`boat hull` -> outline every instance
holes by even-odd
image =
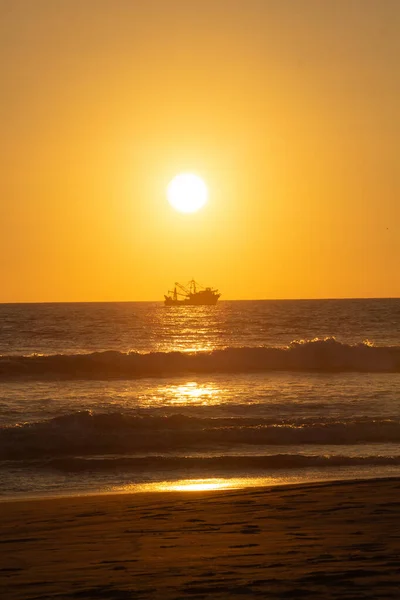
[[[216,296],[212,298],[202,299],[192,298],[180,300],[175,300],[169,297],[165,297],[165,301],[164,302],[165,306],[209,306],[216,305],[220,295],[216,295]]]
[[[177,282],[176,281],[174,290],[169,291],[169,295],[164,295],[164,302],[165,306],[211,306],[216,304],[221,295],[217,289],[209,287],[204,288],[193,280],[192,280],[185,286]]]

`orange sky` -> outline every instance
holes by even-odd
[[[400,1],[391,0],[0,0],[1,121],[0,182],[0,302],[41,301],[159,300],[175,280],[195,279],[221,289],[224,298],[291,298],[400,296],[400,151]],[[166,202],[165,189],[173,175],[189,170],[205,178],[211,195],[207,207],[193,215],[178,214]]]

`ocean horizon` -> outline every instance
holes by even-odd
[[[400,475],[400,422],[399,415],[400,363],[400,299],[223,301],[212,307],[164,307],[160,302],[0,304],[0,494],[2,498],[169,488],[183,482],[203,481],[204,486],[255,485]]]

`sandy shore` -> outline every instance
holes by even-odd
[[[41,599],[106,599],[125,600],[133,598],[193,599],[208,598],[369,598],[373,599],[400,598],[400,479],[329,483],[218,492],[181,492],[68,498],[0,503],[0,598],[4,600]]]

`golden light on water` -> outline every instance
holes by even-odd
[[[196,212],[206,204],[208,197],[208,192],[207,187],[203,180],[198,176],[190,173],[186,173],[178,175],[172,179],[167,188],[167,198],[172,207],[178,211],[184,213],[191,213]]]
[[[208,492],[267,486],[296,482],[296,477],[292,480],[288,478],[260,477],[251,477],[219,478],[204,478],[182,479],[171,481],[161,481],[150,483],[137,484],[133,483],[113,488],[112,493],[131,493],[154,492]]]
[[[166,390],[165,388],[163,393],[167,392],[167,395],[172,396],[169,404],[195,404],[208,405],[217,403],[221,391],[213,385],[200,385],[196,382],[188,382],[184,384],[168,386]]]
[[[167,484],[162,489],[166,491],[184,491],[188,492],[207,491],[213,491],[227,489],[234,489],[241,486],[238,483],[239,480],[233,479],[231,480],[214,478],[216,479],[183,480],[177,482]]]
[[[153,407],[169,405],[190,406],[197,405],[202,406],[218,404],[223,401],[226,392],[225,388],[220,386],[217,382],[202,382],[179,380],[172,383],[164,382],[159,384],[155,390],[142,389],[136,398],[141,406]],[[128,384],[125,389],[120,391],[120,398],[129,408],[132,404],[132,398],[133,392],[132,387]]]
[[[232,489],[251,486],[251,480],[247,478],[228,479],[220,478],[208,478],[206,479],[183,479],[172,481],[161,481],[152,483],[140,484],[127,484],[112,490],[118,492],[175,492],[173,491],[186,492],[213,491]]]

